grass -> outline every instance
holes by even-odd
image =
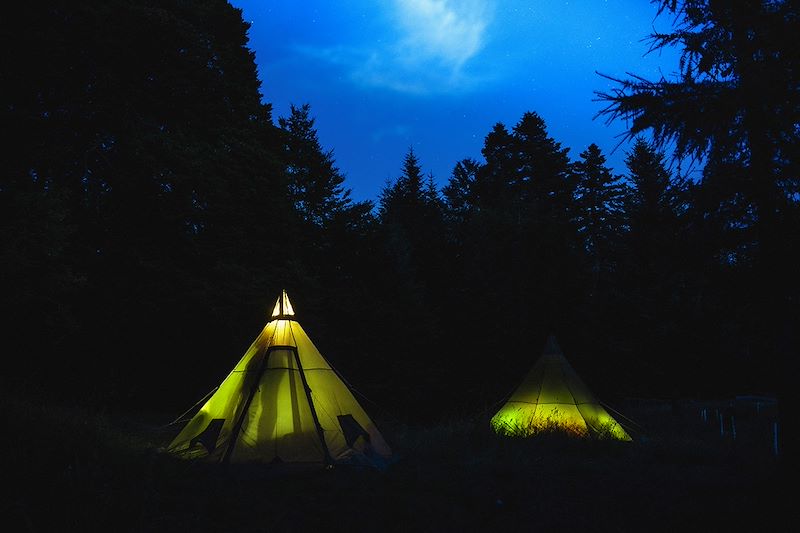
[[[157,452],[179,428],[159,428],[170,416],[141,413],[111,414],[23,399],[5,401],[8,432],[2,466],[12,497],[4,499],[0,513],[6,531],[162,531],[223,532],[332,530],[337,531],[767,531],[788,531],[785,502],[778,487],[780,467],[762,438],[747,436],[758,428],[758,420],[740,420],[737,441],[720,434],[717,426],[702,421],[693,406],[679,413],[658,402],[628,406],[627,413],[644,427],[631,442],[577,439],[556,431],[530,438],[505,438],[490,431],[488,415],[448,417],[436,425],[417,427],[389,421],[376,421],[395,452],[397,460],[385,471],[344,467],[329,469],[276,469],[265,466],[229,468],[177,460]]]

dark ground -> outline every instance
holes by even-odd
[[[186,531],[199,532],[324,531],[794,531],[779,482],[784,477],[771,447],[771,412],[731,409],[725,404],[689,402],[629,401],[621,408],[642,427],[632,443],[578,440],[555,434],[526,439],[501,438],[488,431],[488,415],[457,416],[430,427],[413,427],[374,417],[398,458],[386,471],[348,467],[275,470],[265,466],[227,468],[175,460],[159,452],[179,427],[160,428],[171,416],[140,413],[98,413],[75,407],[60,407],[17,396],[4,403],[10,423],[3,468],[10,495],[3,502],[0,518],[6,531]],[[733,440],[728,420],[734,414],[738,436]],[[723,415],[723,435],[717,414]]]

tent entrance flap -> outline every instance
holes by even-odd
[[[216,448],[219,436],[225,421],[224,419],[212,419],[204,430],[190,441],[190,445],[193,446],[197,443],[202,444],[206,449],[208,453],[212,453]]]
[[[353,447],[359,437],[363,437],[367,443],[370,440],[369,434],[355,419],[351,414],[346,414],[337,416],[338,420],[348,446]]]

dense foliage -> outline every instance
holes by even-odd
[[[705,170],[692,202],[705,227],[711,222],[710,238],[721,262],[736,266],[729,272],[717,272],[710,282],[731,276],[736,283],[720,300],[721,310],[733,311],[735,316],[718,315],[740,331],[724,336],[736,345],[717,345],[742,363],[750,361],[768,372],[785,414],[793,413],[800,401],[791,377],[800,343],[796,267],[800,252],[798,208],[800,145],[800,49],[794,44],[800,24],[800,5],[794,0],[747,0],[735,3],[715,0],[652,0],[660,12],[674,17],[671,31],[651,35],[651,52],[675,45],[681,49],[680,71],[674,79],[649,80],[636,76],[617,80],[613,91],[597,94],[607,105],[600,115],[628,120],[630,138],[647,129],[653,133],[656,146],[673,145],[677,155],[705,159]],[[787,425],[788,441],[799,442],[793,425]]]
[[[611,99],[611,112],[635,118],[633,135],[650,127],[684,151],[708,157],[702,179],[690,182],[672,167],[663,146],[637,138],[628,154],[625,175],[611,174],[600,147],[592,144],[573,159],[536,112],[526,112],[512,128],[498,123],[486,136],[481,160],[460,160],[441,191],[413,150],[398,155],[398,178],[387,183],[376,204],[352,201],[332,151],[320,146],[310,106],[302,105],[276,120],[262,98],[242,14],[223,0],[112,0],[75,2],[32,0],[5,14],[0,29],[8,43],[1,54],[3,174],[0,180],[0,281],[6,378],[74,397],[128,407],[180,409],[215,386],[260,329],[279,290],[286,287],[311,338],[357,389],[395,415],[413,420],[484,407],[503,399],[534,361],[548,333],[555,332],[574,366],[598,395],[703,396],[775,389],[775,350],[763,351],[763,291],[782,291],[768,331],[796,332],[798,287],[786,265],[795,265],[798,241],[796,70],[772,49],[770,28],[798,27],[793,2],[769,2],[769,17],[751,19],[765,39],[751,55],[764,61],[742,62],[741,43],[728,44],[724,25],[760,2],[708,2],[713,18],[694,23],[696,2],[686,2],[689,25],[662,39],[687,46],[686,76],[672,85],[624,85]],[[766,73],[783,81],[765,94],[746,84]],[[721,120],[703,118],[704,126],[725,129],[705,132],[688,122],[708,112]],[[743,124],[754,115],[776,118],[749,129]]]

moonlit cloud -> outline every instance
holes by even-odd
[[[492,16],[490,0],[393,0],[390,6],[388,35],[364,37],[369,44],[343,45],[327,48],[298,48],[302,53],[344,68],[353,82],[366,87],[379,87],[402,93],[425,94],[467,91],[490,78],[469,65],[484,48],[487,38],[487,32]]]
[[[489,8],[485,1],[473,0],[395,0],[398,21],[404,35],[399,44],[399,50],[408,54],[403,58],[420,63],[430,60],[438,61],[455,70],[459,69],[483,47],[486,29],[489,21]]]

